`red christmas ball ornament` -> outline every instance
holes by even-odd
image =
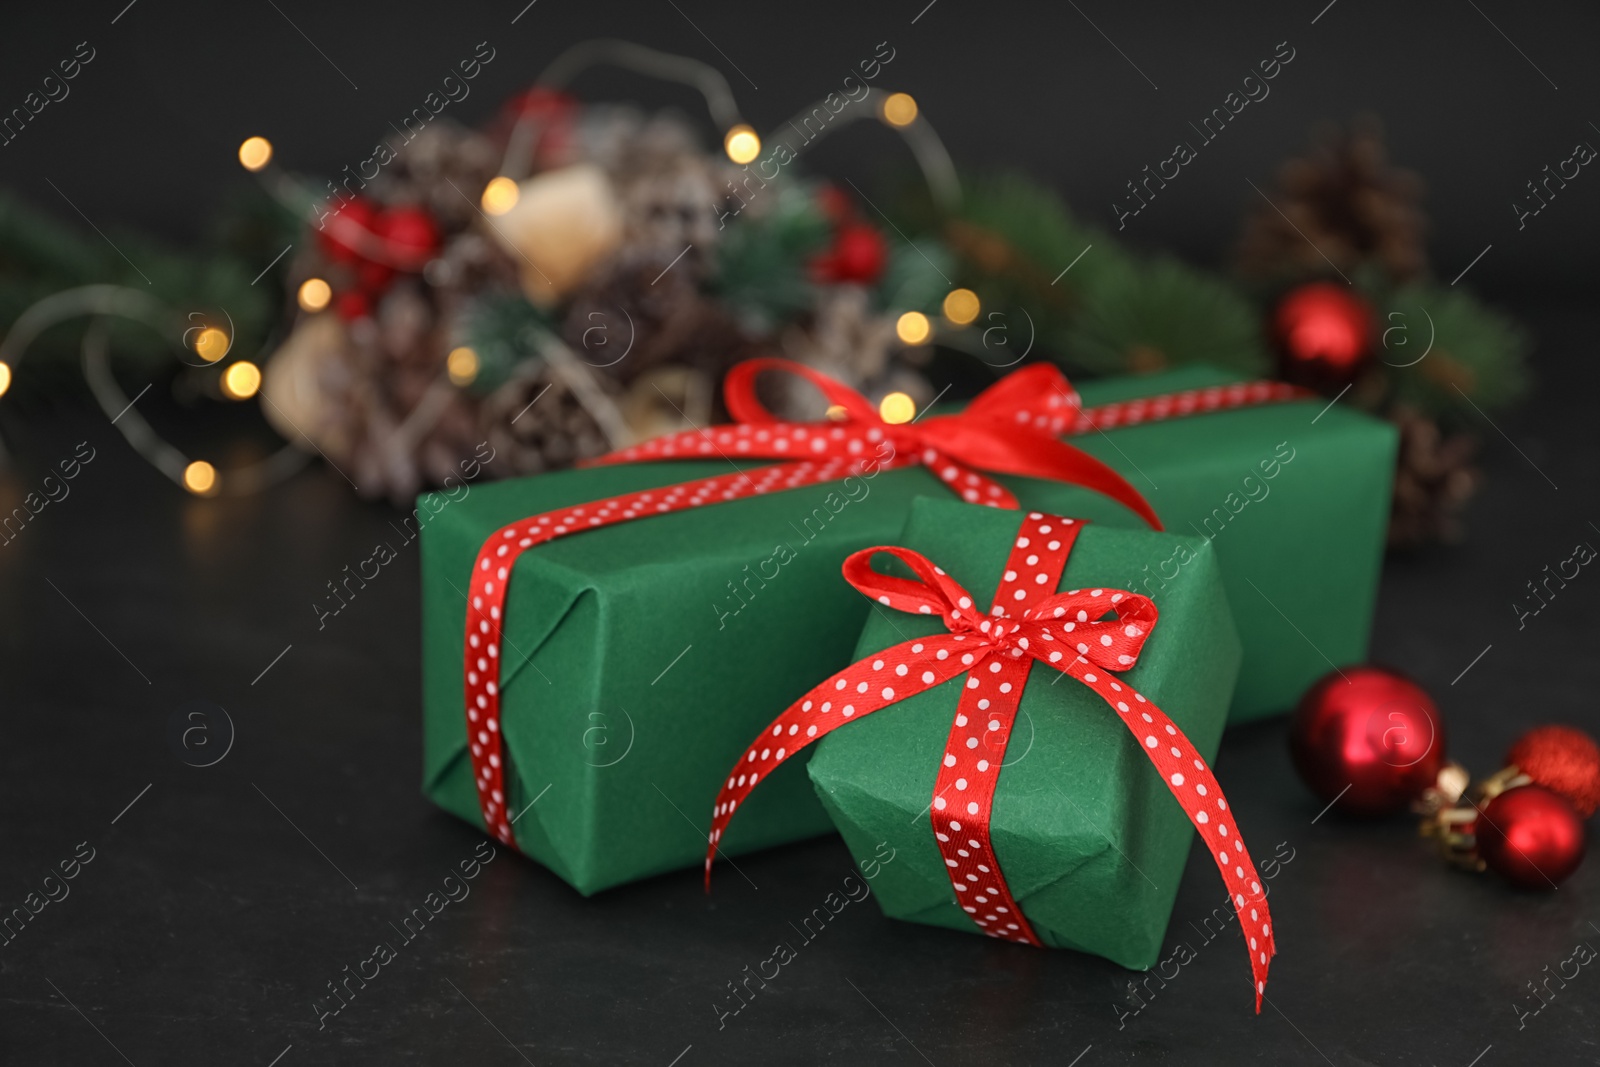
[[[396,273],[395,269],[387,264],[364,259],[356,265],[355,271],[358,287],[361,292],[375,296],[381,295],[392,281]]]
[[[440,241],[439,230],[430,215],[420,207],[402,206],[385,210],[377,218],[375,232],[381,240],[390,265],[404,270],[419,271],[437,251]]]
[[[1583,819],[1590,817],[1600,808],[1600,745],[1588,734],[1578,728],[1556,725],[1547,725],[1530,730],[1513,745],[1506,755],[1505,762],[1530,778],[1536,784],[1557,794],[1567,800]]]
[[[340,293],[336,299],[335,308],[341,319],[350,322],[369,316],[372,310],[372,299],[366,292],[351,290]]]
[[[364,253],[374,240],[379,211],[377,205],[367,197],[356,196],[344,202],[336,211],[324,220],[318,235],[319,244],[327,257],[337,263],[355,265],[364,258]]]
[[[1501,792],[1480,811],[1475,827],[1478,854],[1488,866],[1517,886],[1532,889],[1554,888],[1576,869],[1585,854],[1584,824],[1576,811],[1562,796],[1538,785],[1524,785]]]
[[[536,159],[542,165],[556,165],[567,160],[573,148],[575,119],[581,105],[575,97],[557,90],[536,86],[512,97],[504,106],[498,125],[500,138],[508,137],[514,125],[526,118],[539,130]]]
[[[1295,710],[1289,737],[1292,759],[1302,779],[1320,799],[1354,815],[1380,815],[1400,810],[1435,783],[1445,763],[1445,732],[1437,707],[1424,689],[1397,672],[1374,665],[1348,667],[1324,676],[1307,691]]]
[[[832,281],[871,284],[880,278],[888,258],[887,244],[881,234],[870,226],[858,223],[845,223],[838,231],[831,249],[825,258],[827,275]]]
[[[850,197],[837,187],[832,185],[826,185],[819,189],[816,195],[817,204],[824,216],[835,226],[841,226],[854,217],[854,204]]]
[[[1274,330],[1284,357],[1284,373],[1290,380],[1316,385],[1346,383],[1353,379],[1371,357],[1374,316],[1368,303],[1347,287],[1327,282],[1315,282],[1295,288],[1278,303],[1274,318]]]
[[[510,98],[503,107],[503,114],[513,120],[528,118],[547,121],[569,119],[577,110],[580,104],[575,97],[563,92],[540,86],[535,86]]]

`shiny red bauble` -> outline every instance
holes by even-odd
[[[332,262],[345,266],[354,278],[354,289],[347,289],[347,281],[334,277],[341,290],[337,311],[348,321],[370,313],[372,303],[390,286],[399,271],[419,272],[438,251],[442,240],[438,226],[427,211],[417,206],[378,207],[371,199],[357,196],[345,201],[337,212],[325,219],[317,238],[324,253]]]
[[[357,290],[349,290],[339,294],[334,305],[339,317],[348,323],[371,315],[373,304],[371,297],[365,292]]]
[[[1557,725],[1536,727],[1523,735],[1507,753],[1505,762],[1516,767],[1538,784],[1565,798],[1583,818],[1591,817],[1600,806],[1600,744],[1581,729]]]
[[[355,196],[341,202],[331,201],[334,210],[323,222],[318,234],[318,241],[325,255],[336,263],[355,265],[364,258],[363,252],[372,242],[380,210],[375,202],[363,196]]]
[[[546,87],[536,86],[507,100],[495,125],[495,137],[503,142],[511,138],[516,125],[527,119],[521,135],[537,134],[531,158],[537,171],[576,162],[574,157],[576,117],[581,106],[576,97]],[[525,149],[527,143],[519,141]]]
[[[1283,356],[1285,377],[1308,384],[1330,384],[1351,381],[1371,356],[1374,318],[1369,304],[1347,286],[1326,282],[1315,282],[1294,289],[1279,302],[1274,317],[1274,332]]]
[[[829,281],[874,284],[882,274],[888,259],[887,245],[882,235],[870,226],[859,223],[847,223],[839,228],[832,246],[818,264],[819,272]]]
[[[1538,785],[1524,785],[1500,793],[1482,809],[1476,821],[1475,831],[1478,853],[1488,866],[1517,886],[1533,889],[1555,888],[1578,867],[1585,852],[1584,823],[1570,803],[1557,794]]]
[[[534,86],[524,92],[511,97],[502,108],[503,114],[514,120],[526,117],[547,122],[570,119],[579,108],[578,100],[571,95],[542,86]]]
[[[386,256],[394,267],[409,270],[420,270],[438,249],[440,241],[439,231],[431,216],[423,208],[412,206],[401,206],[385,209],[376,220],[375,232],[382,241]]]
[[[358,289],[364,293],[376,296],[381,295],[394,279],[397,273],[395,268],[386,263],[369,260],[363,260],[355,265],[355,275]]]
[[[1321,799],[1352,815],[1380,815],[1400,810],[1435,782],[1445,759],[1445,734],[1438,710],[1426,691],[1397,672],[1376,666],[1351,666],[1324,676],[1305,693],[1295,710],[1290,733],[1291,756],[1302,779]]]
[[[837,227],[853,219],[855,211],[854,203],[849,196],[836,186],[826,185],[817,190],[816,199],[819,209],[832,225]]]

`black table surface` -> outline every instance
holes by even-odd
[[[394,927],[484,841],[478,831],[430,806],[419,790],[419,582],[414,550],[319,632],[311,601],[386,532],[393,510],[356,500],[340,477],[317,465],[260,497],[202,500],[184,495],[132,455],[105,420],[69,413],[4,421],[16,461],[0,480],[11,502],[85,438],[97,452],[71,489],[0,550],[4,730],[0,735],[0,906],[7,915],[76,854],[78,876],[0,949],[0,1063],[448,1064],[977,1063],[1430,1064],[1454,1067],[1600,1062],[1600,974],[1585,968],[1540,1003],[1529,994],[1584,942],[1600,946],[1600,863],[1592,860],[1556,892],[1526,893],[1442,866],[1406,818],[1364,823],[1326,814],[1290,769],[1281,718],[1229,731],[1216,766],[1258,859],[1279,855],[1271,890],[1280,946],[1261,1015],[1252,1014],[1244,950],[1233,926],[1209,944],[1197,928],[1220,900],[1214,867],[1193,849],[1166,937],[1166,957],[1186,943],[1194,957],[1162,985],[1084,954],[1028,949],[884,918],[870,902],[849,906],[734,1015],[729,993],[852,869],[844,845],[829,838],[750,855],[708,898],[692,870],[582,898],[540,867],[504,851],[414,941],[401,941]],[[1439,697],[1453,755],[1485,774],[1526,726],[1557,719],[1595,727],[1597,590],[1581,577],[1520,631],[1511,604],[1543,567],[1600,538],[1593,397],[1600,389],[1591,318],[1568,308],[1519,307],[1541,340],[1542,384],[1521,411],[1482,425],[1488,477],[1463,545],[1387,561],[1373,643],[1376,658],[1404,667]],[[397,956],[326,1019],[313,1006],[383,940]],[[220,759],[205,768],[177,736],[197,724]],[[185,719],[191,701],[212,701],[228,718]]]

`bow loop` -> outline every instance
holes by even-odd
[[[1026,629],[1035,631],[1042,641],[1031,646],[1030,651],[1036,658],[1045,659],[1051,650],[1050,643],[1059,642],[1093,664],[1110,671],[1125,671],[1132,668],[1158,618],[1158,610],[1148,597],[1122,590],[1098,588],[1089,590],[1073,590],[1045,598],[1025,613]],[[1104,617],[1114,611],[1115,618]]]
[[[756,357],[737,363],[724,377],[724,399],[729,412],[735,422],[749,424],[771,424],[781,421],[761,403],[755,392],[755,381],[758,375],[768,372],[789,374],[806,380],[822,392],[830,404],[842,407],[850,419],[883,426],[878,412],[859,392],[841,382],[805,365],[776,357]]]
[[[1081,409],[1081,398],[1061,371],[1052,364],[1038,363],[1016,370],[982,392],[967,406],[965,413],[970,416],[998,419],[1014,425],[1027,426],[1053,436],[1062,434],[1075,423]]]
[[[879,546],[858,551],[849,556],[843,566],[843,575],[850,584],[865,595],[890,608],[910,614],[938,615],[952,632],[989,631],[987,618],[968,591],[924,556],[912,550],[890,546]],[[921,581],[917,581],[886,575],[871,566],[872,558],[879,552],[893,556],[908,566]]]

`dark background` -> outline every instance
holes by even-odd
[[[263,133],[290,170],[329,177],[369,156],[372,145],[483,40],[498,53],[465,99],[444,114],[478,122],[573,42],[610,35],[706,60],[725,73],[747,118],[764,134],[825,95],[883,40],[897,52],[878,85],[912,92],[962,168],[1019,167],[1053,181],[1086,219],[1114,228],[1113,202],[1144,166],[1166,157],[1178,140],[1284,40],[1297,52],[1263,102],[1251,105],[1123,234],[1144,245],[1176,248],[1196,262],[1220,263],[1255,195],[1246,178],[1267,190],[1280,160],[1303,149],[1313,124],[1371,112],[1385,120],[1394,160],[1423,174],[1430,188],[1436,270],[1448,281],[1492,243],[1470,280],[1489,295],[1579,289],[1592,269],[1600,200],[1585,172],[1521,232],[1510,204],[1543,168],[1569,156],[1579,139],[1599,144],[1595,44],[1600,38],[1600,11],[1588,5],[1427,0],[1402,5],[1353,0],[1311,2],[1082,4],[938,1],[912,24],[926,2],[738,4],[698,0],[625,4],[539,0],[512,26],[527,1],[343,4],[256,0],[229,4],[140,0],[111,26],[125,0],[13,14],[0,41],[0,108],[9,110],[84,39],[98,51],[64,102],[49,105],[16,141],[0,149],[0,179],[48,213],[78,221],[49,178],[99,226],[138,225],[180,239],[197,235],[228,189],[247,180],[234,155],[243,137]],[[864,122],[821,143],[810,168],[870,182],[910,157],[880,126]],[[575,84],[584,98],[670,103],[704,119],[697,93],[601,68]]]
[[[1258,857],[1294,850],[1271,887],[1281,946],[1262,1016],[1251,1015],[1244,955],[1233,933],[1217,940],[1120,1030],[1133,973],[1078,953],[1038,953],[884,919],[871,904],[850,907],[757,1001],[719,1030],[712,1003],[847,874],[848,853],[832,839],[752,856],[707,899],[690,871],[583,900],[537,867],[504,854],[323,1031],[310,1006],[481,840],[419,795],[416,563],[396,566],[320,633],[308,605],[342,566],[362,557],[393,512],[356,501],[339,477],[317,466],[263,496],[192,499],[132,455],[104,418],[66,408],[4,423],[16,460],[0,477],[10,500],[87,438],[98,451],[65,501],[49,506],[0,557],[0,907],[12,908],[83,840],[97,851],[62,902],[48,906],[0,955],[0,1063],[333,1064],[1078,1063],[1551,1065],[1600,1062],[1592,966],[1519,1030],[1514,1004],[1583,939],[1600,946],[1600,866],[1593,859],[1556,893],[1524,894],[1440,866],[1403,817],[1371,825],[1325,815],[1289,769],[1281,720],[1229,732],[1216,767]],[[1336,2],[1287,5],[933,4],[896,4],[619,6],[540,0],[512,27],[522,3],[341,6],[274,0],[360,88],[354,90],[269,3],[185,4],[117,1],[10,17],[0,41],[0,107],[9,108],[86,38],[99,55],[0,157],[0,180],[59,218],[76,219],[47,177],[103,229],[135,225],[186,241],[244,177],[233,154],[244,135],[265,133],[292,170],[330,174],[356,159],[483,39],[499,51],[456,117],[479,119],[572,41],[604,33],[707,59],[726,73],[749,119],[764,131],[823,94],[885,39],[898,51],[884,84],[914,92],[961,166],[1015,165],[1051,177],[1085,216],[1111,227],[1110,199],[1284,39],[1296,60],[1127,232],[1136,241],[1220,263],[1251,200],[1315,122],[1372,110],[1386,119],[1394,158],[1429,179],[1436,263],[1447,280],[1492,242],[1468,281],[1526,321],[1536,337],[1537,390],[1523,409],[1486,426],[1488,486],[1470,511],[1467,544],[1389,560],[1373,646],[1440,697],[1452,754],[1486,774],[1521,729],[1557,718],[1596,727],[1600,595],[1581,578],[1520,632],[1511,605],[1528,581],[1597,533],[1594,320],[1586,310],[1599,198],[1585,173],[1520,234],[1509,204],[1525,183],[1593,130],[1595,12],[1566,4]],[[197,698],[228,709],[236,744],[216,767],[186,767],[168,734],[172,715]],[[906,163],[898,142],[866,123],[828,141],[808,166],[869,181]],[[1194,851],[1167,936],[1174,945],[1218,903],[1214,872]],[[576,86],[587,97],[675,102],[699,116],[698,98],[617,73],[593,72]],[[1087,22],[1086,13],[1160,88],[1152,85]],[[1485,18],[1486,14],[1560,87],[1555,89]]]

